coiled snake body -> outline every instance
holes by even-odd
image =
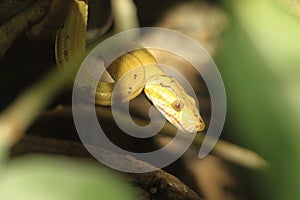
[[[115,60],[107,69],[115,81],[117,81],[128,71],[138,66],[144,66],[146,77],[146,82],[144,88],[144,92],[148,98],[153,104],[164,116],[164,117],[176,127],[186,132],[195,133],[193,132],[203,131],[205,126],[197,108],[194,99],[187,94],[181,86],[175,79],[168,76],[157,66],[157,62],[151,53],[146,48],[142,48],[127,53]],[[70,8],[70,10],[64,25],[58,30],[56,41],[56,59],[58,64],[62,64],[67,62],[76,56],[80,53],[84,53],[86,50],[85,38],[87,22],[87,5],[85,1],[75,0]],[[115,84],[100,82],[99,81],[95,97],[95,102],[100,105],[111,105],[111,94]],[[131,91],[131,99],[137,96],[142,90],[138,90],[136,91]],[[128,88],[135,88],[135,80],[127,80],[129,85],[132,84],[133,86]],[[133,77],[134,79],[139,77]]]

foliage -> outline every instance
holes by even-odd
[[[100,167],[95,167],[94,163],[87,164],[86,161],[84,164],[78,161],[70,160],[60,157],[60,158],[48,156],[28,156],[14,159],[3,167],[0,176],[0,189],[1,199],[18,200],[16,199],[30,200],[37,199],[50,200],[54,199],[58,200],[95,199],[121,199],[128,200],[137,199],[138,196],[134,192],[132,188],[126,182],[111,171]]]
[[[300,194],[296,188],[300,187],[299,135],[300,99],[299,87],[300,83],[300,60],[299,53],[300,41],[299,37],[300,33],[299,19],[287,12],[274,1],[257,1],[230,1],[226,6],[231,15],[231,26],[226,36],[226,43],[222,52],[218,59],[218,64],[225,82],[228,98],[228,120],[230,129],[235,131],[234,137],[244,146],[250,147],[270,161],[271,168],[260,173],[250,173],[249,179],[252,180],[252,186],[256,192],[254,199],[298,199]]]

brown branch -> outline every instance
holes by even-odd
[[[2,24],[1,23],[0,30],[0,58],[4,55],[7,50],[11,47],[11,45],[20,34],[29,26],[33,23],[41,19],[46,13],[48,9],[49,4],[49,0],[42,0],[38,1],[28,8],[21,12],[16,15],[9,20]]]
[[[142,193],[145,199],[156,199],[160,200],[170,199],[179,200],[184,199],[199,200],[203,199],[178,179],[172,175],[162,170],[157,170],[152,172],[136,174],[122,173],[130,182],[138,187],[138,191]],[[56,154],[62,156],[68,156],[85,161],[95,161],[82,144],[66,141],[51,139],[44,139],[39,137],[25,136],[12,148],[11,155],[14,157],[30,153]],[[133,157],[121,155],[110,151],[95,147],[94,150],[98,154],[105,159],[109,159],[116,165],[120,165],[120,163],[125,163],[127,168],[135,167],[148,168],[154,168],[153,166],[147,163],[137,160]],[[95,164],[99,164],[97,161]]]

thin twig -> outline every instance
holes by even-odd
[[[117,33],[130,29],[139,27],[139,24],[137,16],[137,10],[135,5],[133,1],[131,0],[121,0],[123,1],[115,0],[111,0],[112,14],[113,14],[114,22],[115,33]]]
[[[220,139],[219,139],[217,143],[215,145],[213,149],[213,154],[217,155],[222,158],[226,160],[237,164],[244,167],[252,169],[261,169],[265,168],[269,166],[268,162],[262,157],[255,152],[245,148],[239,146]],[[205,136],[204,134],[201,134],[197,135],[193,143],[195,145],[199,148],[202,144]]]
[[[221,139],[219,139],[213,149],[211,153],[223,159],[241,166],[251,169],[262,169],[268,166],[267,161],[255,152],[250,150],[228,142]],[[96,114],[99,118],[99,120],[103,121],[107,124],[112,124],[108,122],[115,120],[114,119],[112,113],[110,109],[106,107],[102,107],[98,106],[96,109]],[[66,105],[65,107],[58,109],[51,110],[43,114],[55,118],[60,118],[60,116],[67,116],[72,117],[72,108]],[[177,131],[175,127],[169,123],[166,123],[165,125],[159,133],[158,136],[163,137],[167,137],[172,138],[176,135]],[[203,146],[203,139],[204,141],[205,134],[198,133],[192,144],[199,149],[202,144]],[[133,116],[131,116],[133,121],[139,126],[143,126],[148,125],[149,121]],[[118,115],[119,119],[125,118],[123,119],[125,120],[129,119],[127,115],[119,111]],[[82,106],[82,115],[91,113],[85,113],[84,106]]]

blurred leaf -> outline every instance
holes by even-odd
[[[4,166],[5,166],[9,153],[10,148],[9,144],[9,140],[5,134],[4,136],[0,130],[0,172],[1,174]],[[1,128],[1,124],[0,122],[0,126]]]
[[[8,164],[5,173],[1,174],[0,181],[0,195],[1,199],[14,200],[20,199],[25,200],[39,200],[37,199],[50,200],[60,200],[105,199],[119,199],[128,200],[137,199],[138,196],[134,193],[132,188],[119,177],[112,173],[112,171],[89,164],[83,164],[75,161],[59,158],[36,156],[28,157],[14,159]]]
[[[227,35],[224,50],[218,58],[218,63],[226,86],[228,105],[228,120],[231,131],[235,132],[234,136],[243,145],[251,148],[258,152],[270,161],[271,168],[261,173],[248,173],[253,181],[252,187],[256,189],[254,199],[299,199],[300,177],[300,144],[299,124],[300,114],[300,53],[300,20],[284,11],[275,1],[263,0],[245,1],[234,1],[226,2],[227,7],[231,14],[231,27]]]

